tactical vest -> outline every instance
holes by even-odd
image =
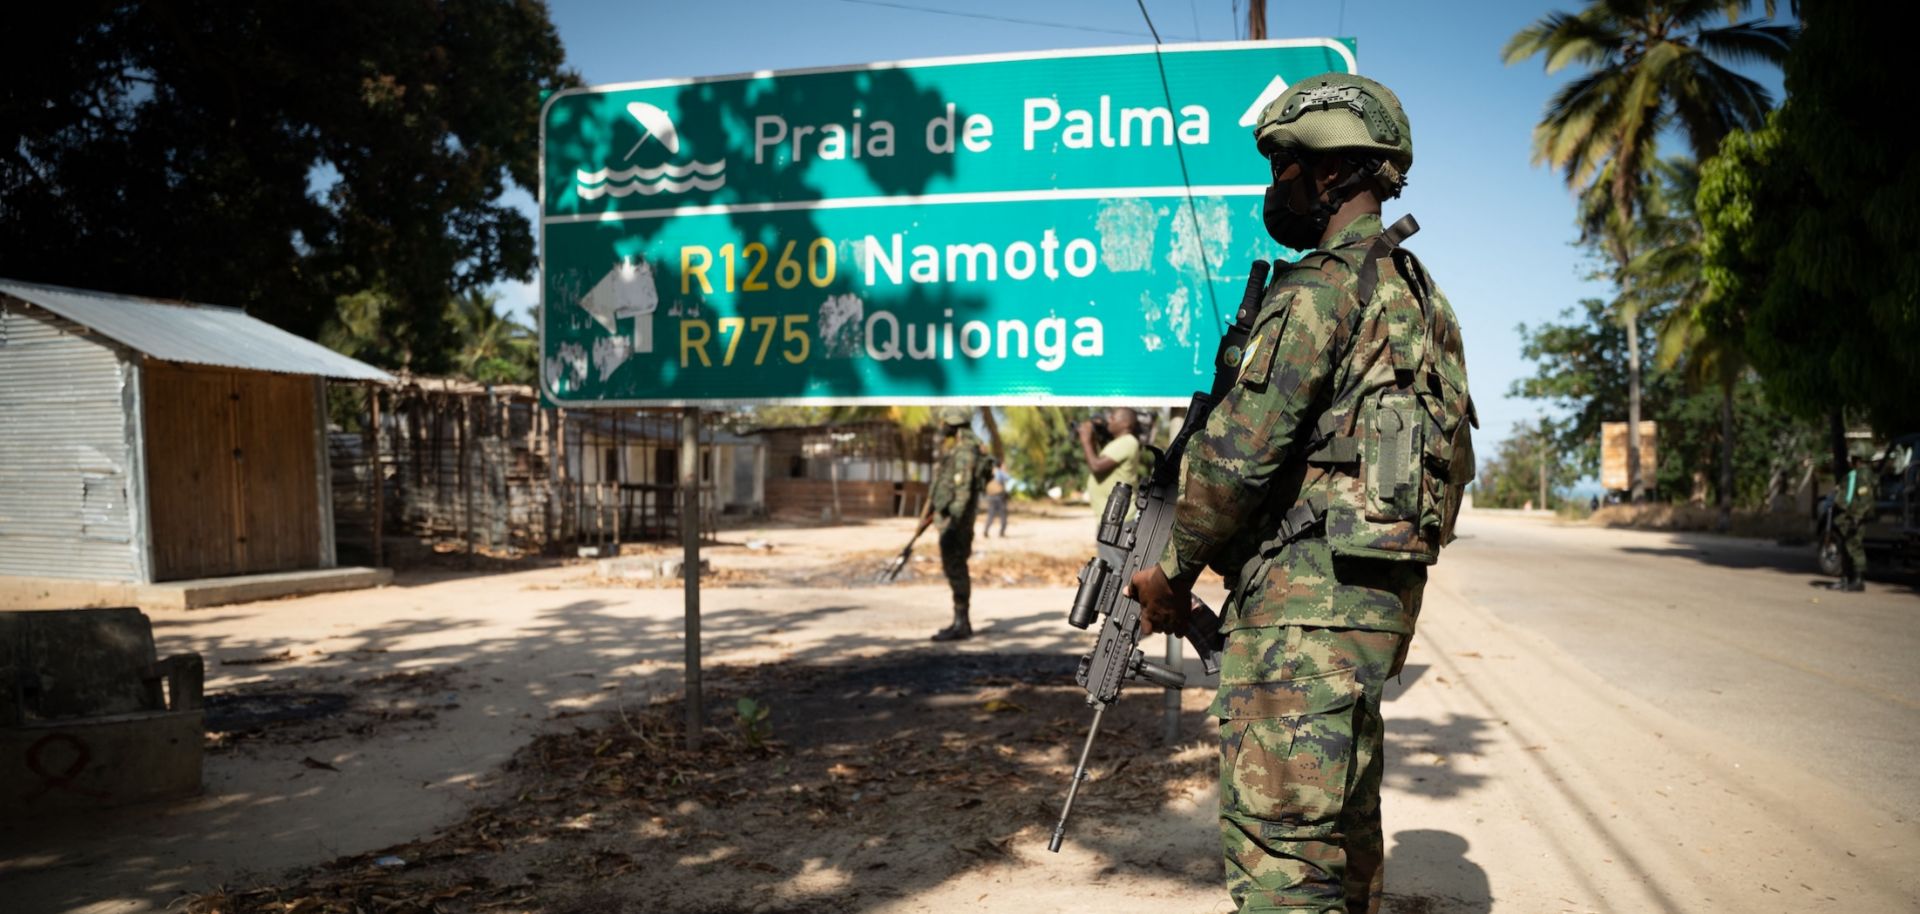
[[[1335,387],[1306,444],[1299,494],[1282,522],[1282,537],[1321,534],[1335,555],[1434,563],[1442,546],[1449,543],[1466,485],[1475,477],[1470,428],[1478,426],[1470,399],[1458,323],[1414,255],[1397,244],[1414,226],[1406,220],[1369,242],[1358,269],[1357,299],[1360,312],[1348,357],[1349,371],[1335,373]],[[1385,327],[1384,342],[1370,328]]]

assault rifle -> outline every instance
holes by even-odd
[[[889,583],[895,580],[911,559],[912,550],[920,537],[925,531],[929,525],[923,522],[916,530],[906,546],[899,555],[890,560],[876,576],[876,583]]]
[[[1223,336],[1216,355],[1215,376],[1211,391],[1194,393],[1181,427],[1164,453],[1157,450],[1154,471],[1138,489],[1123,483],[1115,487],[1102,511],[1098,528],[1096,555],[1083,567],[1068,620],[1075,628],[1086,629],[1103,618],[1093,651],[1080,659],[1075,681],[1086,689],[1094,717],[1069,786],[1067,797],[1049,844],[1049,851],[1059,852],[1077,790],[1086,777],[1087,761],[1105,711],[1117,699],[1124,680],[1139,679],[1173,690],[1185,687],[1185,674],[1149,661],[1139,646],[1141,605],[1125,592],[1133,575],[1157,562],[1169,539],[1177,495],[1180,463],[1190,437],[1204,427],[1213,408],[1237,380],[1239,365],[1264,293],[1269,263],[1255,260],[1235,319]],[[1207,675],[1218,674],[1222,642],[1219,617],[1195,598],[1184,637],[1195,647]],[[1139,509],[1133,519],[1126,519],[1129,502]]]

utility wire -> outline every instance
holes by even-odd
[[[1144,5],[1144,0],[1136,0],[1140,11],[1152,36],[1158,45],[1161,41],[1159,35]]]
[[[1112,29],[1062,22],[1028,19],[968,11],[942,8],[883,0],[839,0],[839,2],[963,18],[1104,34],[1145,37],[1146,33],[1116,29]],[[1184,40],[1199,40],[1194,36],[1170,36]],[[1160,39],[1154,35],[1157,44]]]
[[[1192,222],[1194,243],[1206,282],[1206,290],[1209,306],[1215,323],[1219,324],[1220,316],[1211,269],[1207,259],[1205,239],[1202,233],[1192,189],[1192,184],[1184,153],[1184,144],[1177,136],[1173,145],[1179,164],[1185,190],[1186,208]],[[1135,0],[1146,25],[1155,40],[1155,60],[1168,112],[1177,111],[1173,102],[1160,48],[1160,37],[1145,6],[1144,0]]]

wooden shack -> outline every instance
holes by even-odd
[[[325,431],[325,379],[389,382],[387,374],[230,308],[137,298],[0,279],[0,575],[146,583],[334,567],[335,555]]]
[[[928,434],[906,435],[892,422],[858,422],[838,424],[768,428],[754,433],[765,440],[765,505],[769,514],[810,519],[871,518],[913,515],[923,506],[932,465],[932,437]]]

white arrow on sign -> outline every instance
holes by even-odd
[[[635,319],[633,351],[637,353],[652,353],[652,315],[657,310],[658,297],[651,265],[644,260],[637,264],[623,263],[609,271],[580,302],[580,306],[610,333],[618,333],[617,321],[630,316]]]
[[[1287,90],[1288,85],[1281,76],[1276,75],[1253,103],[1239,119],[1238,126],[1248,128],[1255,126],[1263,109]]]

